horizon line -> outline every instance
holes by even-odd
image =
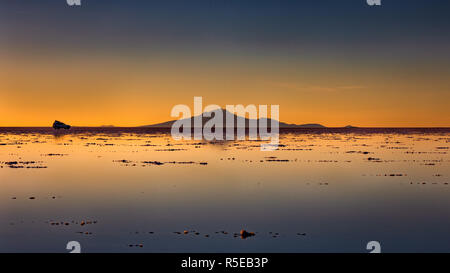
[[[333,126],[327,127],[329,126],[319,127],[280,127],[280,129],[332,129],[336,128],[355,129],[391,129],[389,128],[396,129],[431,129],[435,128],[440,129],[450,129],[450,126],[354,126],[348,127],[349,125],[344,126]],[[71,126],[71,128],[137,128],[158,129],[170,129],[170,127],[151,127],[147,125],[142,126]],[[0,124],[0,128],[54,128],[51,126],[1,126]],[[235,127],[233,128],[248,128],[246,127]],[[190,127],[193,128],[204,128],[202,127]],[[226,126],[224,127],[218,127],[221,128],[227,128]],[[311,122],[307,124],[312,124]],[[301,123],[297,125],[302,125]]]

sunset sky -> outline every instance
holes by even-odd
[[[450,0],[384,0],[381,7],[369,7],[364,0],[314,0],[306,1],[284,0],[169,0],[153,1],[131,0],[82,0],[82,7],[69,7],[64,0],[6,0],[0,2],[0,126],[50,126],[55,118],[76,126],[137,126],[169,121],[171,108],[178,103],[193,106],[193,96],[202,96],[205,104],[257,104],[280,104],[280,120],[289,123],[318,123],[328,126],[407,127],[450,126]]]

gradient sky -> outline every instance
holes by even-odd
[[[82,0],[82,7],[69,7],[64,0],[0,0],[0,126],[50,126],[55,118],[77,126],[98,126],[102,125],[133,126],[157,123],[169,120],[172,107],[177,104],[193,105],[193,96],[203,96],[204,104],[280,104],[280,120],[291,123],[320,123],[330,127],[347,125],[383,127],[450,126],[450,0],[382,0],[382,7],[369,7],[364,0],[269,0]]]

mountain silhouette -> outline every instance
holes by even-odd
[[[223,123],[223,127],[226,127],[226,119],[227,115],[233,116],[235,127],[237,127],[237,120],[238,116],[224,109],[218,109],[209,112],[212,114],[208,117],[202,116],[202,127],[211,119],[215,116],[215,112],[222,111]],[[300,124],[302,125],[283,123],[285,122],[279,122],[279,128],[327,128],[320,124]],[[156,128],[171,128],[172,126],[177,120],[173,120],[165,122],[151,125],[145,125],[139,127]],[[272,120],[269,118],[262,118],[256,120],[259,127],[259,121],[263,122],[267,122],[267,127],[270,128]],[[192,129],[194,127],[194,117],[190,117],[182,120],[190,120]],[[251,120],[247,118],[244,119],[245,128],[249,128],[249,125]],[[206,112],[202,114],[205,115]]]

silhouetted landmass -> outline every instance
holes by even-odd
[[[279,122],[279,128],[327,128],[320,124],[300,124],[302,125],[283,123],[285,122]],[[171,128],[172,126],[177,120],[173,120],[165,122],[151,125],[145,125],[139,127],[156,128]],[[235,127],[241,127],[241,126],[237,126],[237,120],[238,116],[224,109],[217,110],[222,111],[223,121],[224,127],[226,127],[226,116],[228,115],[234,119]],[[202,119],[202,128],[210,119],[214,118],[216,111],[211,111],[211,117],[207,117],[203,116]],[[270,129],[272,120],[269,118],[256,119],[257,125],[260,122],[265,122]],[[244,125],[242,127],[249,128],[252,120],[244,117]],[[195,116],[187,119],[189,119],[191,123],[191,127],[194,128],[194,122]]]
[[[65,129],[67,130],[71,128],[71,126],[59,121],[55,120],[53,124],[53,128],[57,130],[61,129]]]

